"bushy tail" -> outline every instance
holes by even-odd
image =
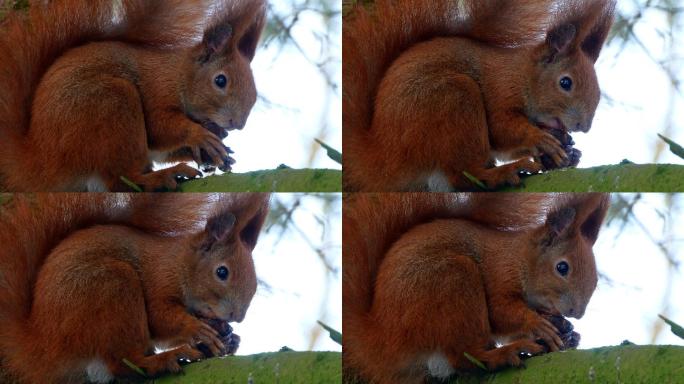
[[[371,161],[365,154],[375,149],[368,145],[371,141],[368,134],[373,112],[374,100],[380,81],[391,63],[405,50],[416,43],[440,36],[462,36],[500,46],[516,46],[533,44],[543,39],[556,11],[552,0],[528,0],[522,1],[500,0],[442,0],[432,1],[394,0],[378,0],[366,9],[360,5],[355,6],[345,17],[343,29],[343,111],[343,143],[346,156],[345,164],[350,168],[350,172],[345,174],[345,189],[353,189],[353,171],[356,167],[354,162],[361,164]]]
[[[368,319],[374,294],[375,279],[386,252],[399,237],[413,227],[436,219],[455,218],[465,219],[507,231],[519,231],[534,228],[543,224],[549,211],[560,205],[585,198],[566,194],[476,193],[445,194],[425,193],[386,193],[382,194],[356,194],[345,196],[343,218],[344,237],[343,250],[343,295],[344,355],[345,377],[350,378],[358,374],[373,344],[369,339],[373,325]]]
[[[30,194],[0,195],[2,202],[0,207],[0,305],[0,361],[7,365],[12,357],[21,356],[22,340],[32,301],[32,290],[41,266],[50,250],[73,231],[97,224],[123,224],[138,228],[144,231],[161,235],[175,235],[190,232],[202,228],[207,217],[213,209],[215,197],[207,194],[73,194],[63,193],[59,194]]]
[[[172,46],[188,44],[201,36],[201,26],[207,15],[208,0],[49,0],[44,6],[35,1],[27,13],[14,12],[0,23],[0,83],[2,87],[0,94],[0,141],[2,145],[0,152],[0,172],[18,163],[24,153],[21,149],[24,136],[29,126],[33,95],[43,75],[54,61],[69,49],[91,41],[118,39],[159,46]]]

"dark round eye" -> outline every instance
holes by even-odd
[[[567,77],[563,77],[560,81],[559,83],[561,87],[562,88],[567,91],[571,91],[573,86],[573,82],[571,78]]]
[[[225,75],[221,74],[220,74],[215,77],[214,81],[217,87],[218,86],[220,88],[225,88],[227,84],[227,79]]]
[[[221,266],[216,269],[216,274],[219,279],[225,281],[228,277],[229,273],[228,269],[224,266]]]
[[[557,272],[562,276],[566,276],[568,274],[569,270],[569,266],[567,262],[563,261],[560,261],[562,262],[557,263],[556,268]]]

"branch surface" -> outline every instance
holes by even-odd
[[[551,353],[526,360],[526,368],[517,369],[513,368],[494,374],[453,379],[450,383],[469,384],[483,383],[494,384],[514,383],[519,384],[556,383],[590,384],[609,383],[672,384],[684,382],[684,347],[665,345],[621,345],[593,349]]]
[[[342,383],[342,373],[341,354],[337,352],[288,352],[263,353],[246,356],[234,356],[210,359],[190,364],[184,367],[184,374],[176,375],[170,375],[148,382],[156,384],[225,383],[246,384],[250,383],[259,384],[271,383],[284,384],[315,384]]]
[[[340,192],[342,188],[342,171],[329,169],[299,169],[281,168],[281,169],[257,171],[239,174],[233,173],[211,176],[185,182],[181,184],[179,191],[186,192]]]
[[[666,164],[619,164],[580,169],[569,169],[557,170],[524,178],[522,187],[508,188],[504,191],[544,192],[684,192],[684,165]]]

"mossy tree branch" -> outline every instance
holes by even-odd
[[[609,165],[590,168],[557,170],[524,178],[522,186],[514,188],[507,188],[502,191],[548,192],[684,192],[684,165],[664,164],[644,164],[640,165],[628,163],[630,164]]]
[[[145,382],[152,384],[228,383],[245,384],[251,383],[258,384],[317,384],[342,383],[342,373],[341,354],[337,352],[287,352],[264,353],[247,356],[233,356],[222,358],[214,358],[186,365],[183,374],[177,375],[168,375],[161,378]]]
[[[232,173],[207,177],[182,183],[179,190],[185,192],[340,192],[342,188],[342,171],[327,169],[298,169],[282,168],[282,169],[258,171],[240,174]]]
[[[673,384],[684,382],[684,346],[652,345],[622,345],[585,350],[578,350],[548,354],[532,358],[526,361],[526,368],[518,369],[511,368],[494,374],[455,378],[449,383],[456,384],[473,384],[477,383],[500,384],[512,383],[519,384],[560,383],[587,384],[610,383]]]

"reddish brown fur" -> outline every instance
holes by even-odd
[[[555,330],[536,311],[544,311],[580,318],[596,285],[596,272],[592,248],[608,205],[608,195],[599,194],[356,194],[346,197],[343,218],[344,235],[343,296],[344,347],[343,362],[347,380],[358,375],[371,383],[424,382],[428,356],[437,352],[444,354],[452,367],[459,371],[475,368],[462,354],[467,352],[484,362],[490,369],[519,364],[518,352],[540,353],[543,349],[533,341],[542,338],[555,350],[558,342]],[[562,258],[572,267],[566,280],[555,274],[555,265]],[[503,348],[495,348],[495,341],[507,343]]]
[[[548,154],[559,167],[568,163],[567,156],[558,140],[537,126],[555,125],[557,117],[568,131],[588,131],[599,99],[599,91],[593,66],[612,22],[614,0],[533,0],[523,1],[497,0],[457,2],[464,7],[456,9],[452,1],[377,0],[370,12],[357,5],[346,18],[343,31],[344,88],[343,111],[345,165],[344,188],[350,191],[398,191],[445,187],[430,185],[429,176],[439,174],[452,188],[470,188],[473,184],[462,175],[465,170],[490,186],[519,183],[518,171],[538,172],[542,167],[537,160],[541,154]],[[552,41],[545,38],[571,25],[575,30],[574,40],[552,57]],[[572,92],[563,91],[558,84],[561,76],[572,76],[575,86]],[[495,168],[495,159],[517,160],[511,164]]]
[[[203,356],[194,346],[202,342],[216,355],[225,347],[214,330],[196,317],[220,319],[224,321],[241,321],[256,289],[256,278],[251,253],[268,210],[268,194],[179,195],[113,194],[37,194],[12,196],[2,209],[0,224],[0,315],[0,359],[5,369],[21,383],[85,382],[85,367],[97,358],[115,376],[136,376],[121,360],[126,358],[153,376],[167,371],[178,372],[178,358],[196,359]],[[221,282],[215,275],[216,268],[223,265],[229,269],[229,278]],[[154,344],[175,350],[154,355]],[[217,220],[224,224],[209,226],[203,230],[205,224]]]
[[[218,136],[228,129],[242,128],[256,99],[256,92],[250,66],[265,20],[265,0],[191,0],[123,0],[121,8],[115,10],[110,0],[65,0],[32,6],[28,15],[12,14],[3,22],[0,37],[0,82],[6,88],[0,95],[0,137],[4,145],[0,155],[0,186],[9,191],[79,190],[94,189],[124,190],[129,188],[120,180],[123,176],[149,190],[176,187],[175,176],[195,177],[198,171],[184,164],[152,173],[152,161],[203,161],[200,150],[206,151],[214,165],[223,165],[229,154]],[[214,77],[221,73],[228,77],[228,87],[220,89],[214,85]],[[221,50],[208,50],[206,41],[209,36],[221,40]],[[230,25],[232,33],[215,35],[217,25]],[[218,3],[218,11],[208,16],[211,3]],[[204,41],[198,41],[204,29]]]

